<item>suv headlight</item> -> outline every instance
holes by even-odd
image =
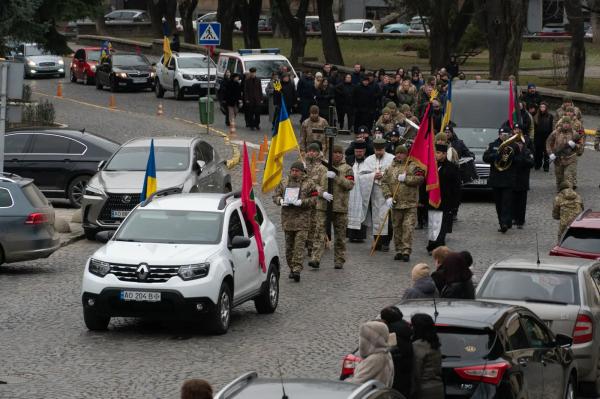
[[[92,258],[89,263],[89,272],[95,275],[102,277],[106,276],[110,271],[111,268],[110,263],[105,262],[97,260]]]
[[[59,65],[64,65],[64,60],[63,59],[59,59],[58,62]]]
[[[182,74],[182,78],[186,80],[192,80],[193,78],[193,76],[188,74]]]
[[[91,65],[90,68],[92,72],[95,72],[96,70],[96,65]]]
[[[156,74],[155,72],[150,72],[150,77],[153,78],[157,75]]]
[[[32,60],[31,60],[26,63],[30,66],[36,66],[36,62]]]
[[[118,72],[120,73],[115,73],[116,76],[120,78],[123,78],[124,79],[128,77],[127,73],[123,72]]]
[[[210,264],[208,263],[202,263],[198,264],[183,265],[179,268],[178,275],[184,280],[191,280],[205,277],[209,274]]]
[[[84,195],[93,196],[103,196],[104,194],[104,192],[99,188],[93,186],[87,185],[85,189],[85,191]]]

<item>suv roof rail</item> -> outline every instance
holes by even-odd
[[[384,384],[378,381],[373,379],[366,382],[361,385],[352,392],[348,399],[355,399],[362,398],[366,394],[376,389],[385,388]]]
[[[7,172],[0,172],[0,180],[8,182],[15,183],[15,180],[13,179],[21,179],[21,175],[20,177],[19,175]]]
[[[159,190],[154,193],[144,201],[142,203],[140,206],[143,207],[147,206],[153,199],[157,198],[174,194],[178,194],[182,192],[182,188],[178,187],[170,187],[170,188]]]
[[[578,221],[582,220],[588,213],[592,212],[592,210],[593,209],[589,208],[585,210],[578,215],[575,220]]]
[[[226,399],[230,397],[228,396],[237,392],[249,384],[254,380],[258,378],[257,372],[249,372],[242,375],[224,387],[215,397],[215,399]]]
[[[241,191],[237,191],[235,192],[230,192],[225,194],[221,199],[218,205],[218,210],[221,210],[225,208],[226,203],[228,199],[232,197],[235,198],[240,198],[241,196]]]

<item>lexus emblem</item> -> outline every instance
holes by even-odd
[[[122,198],[122,202],[126,204],[130,203],[132,199],[132,196],[130,195],[124,195]]]
[[[147,264],[145,263],[141,263],[137,269],[136,271],[138,279],[142,281],[145,281],[148,277],[150,273],[149,274],[149,269]]]

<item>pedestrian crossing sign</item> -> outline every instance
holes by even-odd
[[[220,45],[221,31],[221,24],[217,22],[202,22],[198,24],[198,44],[205,46],[213,46]]]

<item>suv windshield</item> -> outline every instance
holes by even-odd
[[[147,164],[149,153],[149,147],[122,147],[112,158],[104,169],[106,171],[145,171]],[[155,146],[155,155],[156,169],[159,171],[180,171],[187,170],[189,163],[189,149],[186,147],[171,147]]]
[[[221,241],[222,214],[214,212],[171,210],[149,210],[137,208],[126,220],[114,238],[119,241],[184,244],[215,244]]]
[[[181,57],[177,59],[179,68],[208,68],[208,63],[206,57]],[[211,69],[216,67],[215,63],[211,61]]]
[[[465,328],[437,326],[437,330],[441,345],[441,349],[443,359],[463,359],[482,359],[486,357],[491,350],[495,340],[496,335],[484,330]]]
[[[293,75],[291,66],[287,60],[254,60],[250,61],[245,61],[245,69],[248,70],[253,67],[256,68],[256,76],[259,78],[270,79],[273,72],[279,72],[281,67],[282,66],[286,66],[291,75]]]
[[[489,144],[497,139],[498,137],[497,129],[482,129],[454,128],[455,131],[459,139],[463,140],[465,144],[469,149],[478,148],[487,148]]]
[[[458,128],[488,128],[492,129],[495,136],[497,136],[497,131],[506,120],[508,113],[508,91],[474,89],[472,90],[467,89],[465,90],[456,90],[452,97],[453,103],[452,119]],[[464,137],[459,137],[464,140]]]
[[[491,299],[512,300],[533,302],[567,304],[579,304],[579,296],[578,291],[577,278],[575,274],[543,270],[538,270],[495,269],[490,272],[488,277],[483,283],[483,287],[477,295],[478,299]]]
[[[150,64],[146,57],[141,55],[112,55],[112,62],[114,66],[131,66],[148,65]]]
[[[569,228],[563,240],[559,246],[563,248],[582,252],[595,253],[600,252],[600,230],[596,229]]]

